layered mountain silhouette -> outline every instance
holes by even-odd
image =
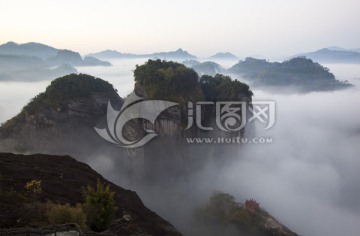
[[[233,54],[229,52],[220,52],[208,58],[208,60],[237,60],[240,59]]]
[[[101,61],[95,58],[88,57],[82,58],[79,53],[70,50],[64,49],[57,49],[53,47],[44,44],[32,42],[28,43],[20,44],[13,42],[8,42],[8,43],[0,45],[0,55],[26,56],[33,58],[39,58],[46,62],[50,62],[51,65],[55,65],[68,64],[74,66],[110,66],[111,64],[105,61]]]
[[[226,72],[226,71],[220,64],[210,61],[201,62],[194,60],[186,60],[188,61],[184,61],[183,64],[190,68],[194,69],[198,74],[199,76],[206,75],[214,76],[217,74],[222,74]]]
[[[21,44],[18,44],[14,42],[9,42],[4,44],[0,45],[0,54],[5,55],[11,55],[24,56],[37,57],[46,60],[47,58],[56,56],[58,49],[55,48],[44,44],[33,42]]]
[[[107,50],[96,53],[89,54],[88,56],[103,59],[114,59],[116,58],[121,59],[119,58],[126,59],[139,58],[160,59],[196,59],[197,57],[181,49],[179,49],[175,51],[164,52],[160,52],[148,54],[140,54],[122,53],[115,50]]]
[[[327,47],[329,48],[324,48],[316,51],[305,53],[303,53],[296,56],[302,56],[313,60],[317,62],[326,63],[348,63],[353,64],[353,63],[357,64],[360,63],[360,49],[345,49],[338,47]]]
[[[57,49],[53,47],[38,43],[30,42],[32,43],[19,44],[12,42],[8,42],[8,43],[0,45],[0,81],[29,81],[48,80],[71,73],[77,73],[75,66],[111,66],[111,63],[92,57],[88,57],[82,58],[78,52],[67,50]]]

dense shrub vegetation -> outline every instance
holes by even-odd
[[[238,101],[245,97],[248,98],[254,94],[250,90],[248,85],[237,80],[231,80],[230,76],[226,76],[218,74],[213,77],[208,75],[203,75],[200,80],[200,85],[205,98],[208,101]]]
[[[84,195],[85,197],[85,202],[83,206],[87,219],[87,223],[91,230],[96,232],[100,232],[106,230],[110,226],[114,216],[117,209],[115,205],[114,196],[115,193],[110,190],[110,186],[102,183],[98,180],[97,185],[95,190],[92,186],[88,186]]]
[[[48,202],[46,205],[46,210],[45,215],[48,223],[54,225],[72,223],[74,223],[81,227],[79,228],[85,229],[87,228],[86,223],[86,215],[83,210],[81,204],[77,204],[77,205],[73,207],[68,204],[63,205],[59,204],[55,204],[52,202]]]
[[[83,229],[90,229],[94,231],[99,232],[106,230],[112,222],[116,209],[114,198],[114,193],[109,189],[111,188],[98,180],[96,188],[87,186],[84,196],[84,204],[79,203],[73,206],[67,203],[63,204],[55,203],[43,199],[41,188],[41,181],[33,180],[26,183],[23,189],[16,191],[12,189],[7,189],[0,187],[0,228],[14,228],[27,226],[31,225],[41,227],[51,225],[74,223],[78,225]]]
[[[198,83],[198,76],[196,72],[179,63],[170,61],[153,60],[149,60],[143,65],[137,66],[134,72],[135,82],[142,87],[145,91],[147,98],[152,99],[158,99],[174,101],[178,102],[199,100],[202,98],[200,89]]]

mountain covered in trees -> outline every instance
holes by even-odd
[[[265,60],[251,58],[247,58],[227,70],[228,72],[242,77],[251,83],[251,86],[272,89],[293,89],[301,92],[318,91],[329,91],[351,87],[352,85],[346,81],[344,82],[336,80],[334,75],[329,70],[318,63],[314,62],[310,59],[302,57],[297,57],[280,63],[278,62],[269,62]]]
[[[103,151],[101,150],[102,145],[106,151],[111,150],[111,146],[107,148],[106,144],[98,137],[93,128],[102,121],[105,117],[108,102],[111,101],[115,108],[120,108],[123,101],[119,96],[111,84],[98,78],[82,74],[72,74],[59,78],[51,82],[44,92],[37,95],[25,106],[20,113],[0,126],[0,150],[6,152],[29,153],[43,153],[75,156],[81,160],[85,160],[90,156]]]

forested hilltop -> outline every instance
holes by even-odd
[[[336,80],[335,76],[329,71],[329,69],[309,59],[302,57],[293,58],[280,63],[278,62],[269,62],[265,60],[252,58],[249,57],[228,69],[228,72],[238,75],[249,81],[251,86],[257,87],[290,88],[296,89],[302,92],[335,90],[347,88],[353,86],[346,81],[342,81]]]

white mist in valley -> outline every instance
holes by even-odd
[[[359,185],[360,179],[360,156],[360,108],[360,94],[357,88],[337,92],[288,95],[279,95],[269,94],[259,91],[255,91],[254,99],[268,99],[275,100],[277,104],[277,118],[275,127],[265,133],[258,130],[257,136],[273,137],[273,143],[264,145],[244,145],[239,152],[239,160],[223,170],[218,179],[214,180],[222,191],[230,192],[239,198],[256,198],[261,205],[288,227],[301,235],[326,235],[331,236],[342,235],[345,231],[347,235],[357,235],[360,230],[360,189]]]
[[[85,73],[93,76],[98,77],[107,81],[114,85],[115,89],[117,89],[120,96],[124,98],[132,92],[134,88],[134,81],[133,72],[137,65],[141,65],[145,63],[148,59],[141,58],[139,59],[120,59],[110,60],[113,66],[109,67],[78,67],[77,70],[81,73]]]
[[[247,144],[239,147],[238,158],[224,166],[219,167],[211,163],[202,171],[189,180],[194,183],[176,186],[177,190],[172,192],[175,196],[173,201],[158,196],[161,190],[157,189],[149,196],[146,191],[142,191],[144,200],[147,205],[175,224],[180,230],[188,235],[198,235],[198,231],[193,231],[196,225],[192,225],[193,229],[188,229],[192,220],[184,221],[184,219],[191,219],[191,211],[200,204],[204,204],[212,193],[220,191],[232,194],[238,200],[243,202],[247,199],[253,198],[260,202],[261,206],[269,212],[283,224],[300,235],[318,235],[337,236],[343,234],[354,236],[360,232],[360,190],[359,184],[360,180],[360,144],[360,92],[358,88],[332,92],[323,92],[287,95],[271,94],[259,90],[254,91],[254,100],[268,100],[276,101],[277,109],[277,117],[275,127],[265,132],[257,128],[256,137],[273,137],[273,144]],[[227,159],[226,155],[217,158]],[[232,232],[224,235],[236,235]],[[182,220],[178,217],[182,213]]]
[[[34,97],[38,94],[45,91],[46,87],[56,78],[49,78],[49,80],[38,82],[0,82],[0,122],[2,123],[9,119],[21,111],[22,108]],[[120,96],[125,97],[132,92],[134,85],[133,71],[136,65],[142,65],[147,59],[130,59],[128,60],[113,60],[110,62],[114,65],[110,67],[77,67],[78,73],[84,73],[104,79],[114,85],[115,89],[117,89]]]
[[[210,165],[190,179],[193,183],[179,184],[173,192],[178,195],[169,201],[174,204],[170,207],[164,204],[169,196],[163,196],[157,192],[160,187],[152,191],[148,189],[136,189],[146,205],[172,223],[182,231],[190,234],[191,230],[186,228],[186,217],[191,217],[191,210],[200,203],[205,204],[209,196],[215,191],[222,191],[232,194],[239,200],[254,198],[283,224],[300,235],[318,235],[337,236],[345,233],[349,236],[356,235],[360,232],[360,159],[360,95],[359,87],[333,92],[318,92],[303,94],[272,94],[258,90],[254,91],[254,100],[271,100],[276,102],[276,126],[265,132],[258,128],[256,135],[260,137],[273,137],[273,144],[239,145],[238,159],[220,168]],[[0,122],[3,122],[20,112],[21,108],[33,97],[44,90],[51,80],[47,81],[26,83],[18,82],[0,82]],[[113,67],[79,67],[77,71],[99,77],[112,83],[122,97],[126,97],[134,88],[133,72],[136,64],[142,64],[146,59],[134,59],[130,60],[112,60]],[[327,65],[339,80],[347,80],[356,85],[360,84],[360,65],[334,65]],[[100,157],[87,162],[96,170],[118,184],[127,183],[117,176],[109,175],[109,168],[114,173],[113,161],[105,157]],[[133,187],[130,185],[122,187]]]
[[[34,97],[38,94],[44,91],[48,85],[49,85],[50,81],[43,81],[39,82],[0,82],[0,124],[6,121],[19,113],[24,106]]]

